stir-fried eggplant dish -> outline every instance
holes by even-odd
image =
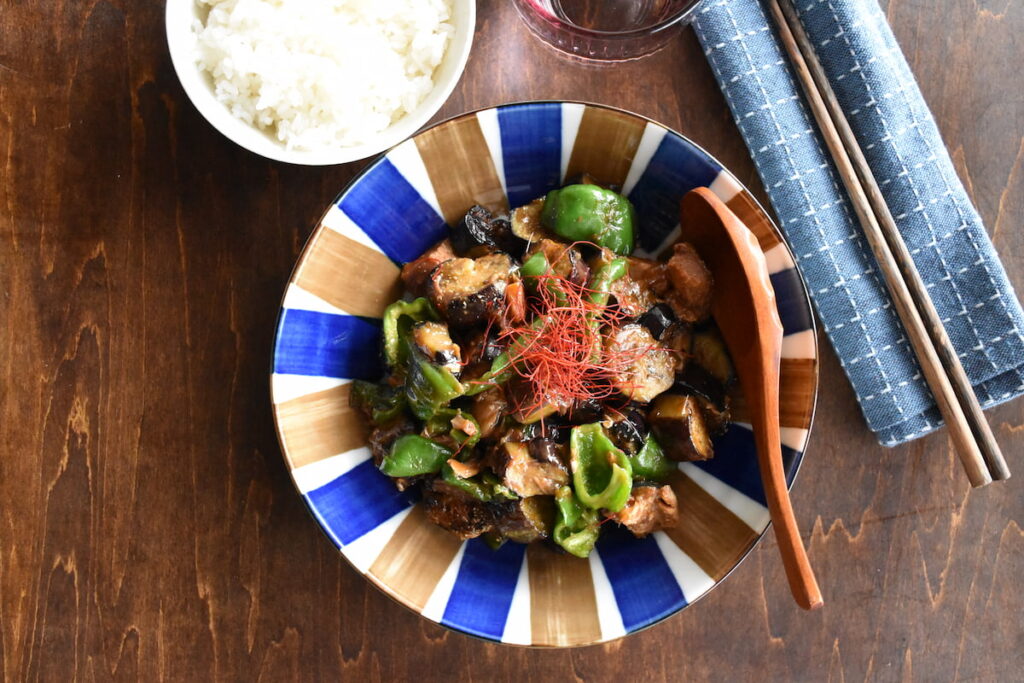
[[[383,317],[383,349],[388,375],[378,383],[353,382],[352,403],[372,424],[369,440],[375,464],[402,490],[418,488],[428,519],[464,539],[482,536],[494,548],[506,542],[547,541],[578,557],[588,557],[605,522],[618,523],[640,537],[678,524],[677,496],[666,482],[680,462],[712,458],[712,437],[726,428],[729,418],[728,388],[735,374],[719,334],[709,320],[713,283],[711,274],[691,245],[677,242],[662,262],[633,256],[637,224],[633,207],[626,197],[584,179],[501,216],[475,205],[444,239],[401,270],[408,296],[388,306]]]

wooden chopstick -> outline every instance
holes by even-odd
[[[769,6],[780,31],[780,37],[798,76],[813,114],[820,128],[893,300],[897,313],[904,325],[926,381],[934,396],[972,486],[978,487],[1011,475],[965,372],[868,164],[790,0],[769,0]]]

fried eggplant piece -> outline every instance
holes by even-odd
[[[641,316],[655,305],[656,301],[655,296],[645,284],[632,278],[628,272],[610,285],[609,289],[614,299],[615,304],[622,313],[633,318]]]
[[[676,394],[662,394],[654,402],[648,416],[648,423],[653,433],[665,452],[666,456],[675,461],[696,461],[710,459],[714,454],[709,430],[699,400],[693,396],[684,396]]]
[[[692,349],[693,361],[704,369],[724,385],[730,384],[735,378],[735,373],[732,362],[724,342],[716,327],[711,326],[695,332],[693,336]]]
[[[505,346],[499,339],[496,330],[477,329],[460,337],[460,346],[463,351],[463,358],[466,363],[486,362],[488,365],[505,350]]]
[[[676,372],[681,372],[691,355],[693,343],[693,330],[690,324],[682,322],[676,322],[667,329],[660,338],[662,345],[676,353],[676,357],[680,362]]]
[[[534,387],[527,381],[517,376],[513,376],[504,385],[507,396],[511,405],[516,406],[512,416],[516,421],[525,425],[533,424],[552,417],[557,414],[567,412],[571,402],[547,397],[543,400],[537,394]]]
[[[494,515],[497,531],[508,540],[525,544],[549,538],[554,527],[556,512],[553,498],[549,496],[531,496],[515,501],[510,501],[494,506]]]
[[[624,408],[611,414],[604,424],[610,437],[616,446],[628,454],[634,454],[642,447],[648,430],[644,413],[639,404],[630,404]]]
[[[407,290],[415,296],[426,296],[428,290],[431,273],[441,264],[456,257],[450,241],[446,239],[437,243],[418,258],[404,265],[401,271],[401,278]]]
[[[575,402],[568,414],[572,424],[586,424],[596,422],[601,420],[604,412],[604,407],[600,401],[590,398],[585,399],[580,399]]]
[[[428,297],[434,305],[454,327],[470,327],[490,320],[500,320],[505,308],[505,297],[508,284],[518,277],[511,257],[503,253],[494,253],[476,259],[456,258],[442,263],[431,273]]]
[[[473,255],[479,246],[485,247],[514,254],[521,254],[526,248],[526,242],[515,234],[509,220],[492,216],[491,212],[484,207],[475,204],[452,230],[450,238],[455,252],[460,256]]]
[[[555,439],[555,434],[548,436],[538,436],[526,442],[529,454],[533,459],[539,462],[551,464],[564,469],[568,469],[568,450],[566,441],[560,442]]]
[[[688,363],[682,372],[677,375],[675,387],[684,394],[698,396],[721,409],[725,409],[727,400],[727,390],[725,385],[701,366],[695,363]]]
[[[676,316],[669,305],[665,303],[659,303],[649,308],[641,317],[637,322],[646,328],[655,339],[660,340],[677,324]]]
[[[545,238],[548,234],[541,222],[541,215],[545,199],[541,197],[526,205],[518,207],[511,212],[511,229],[514,235],[523,240],[528,244],[532,244]]]
[[[714,435],[726,433],[731,417],[729,398],[726,394],[722,404],[717,404],[703,397],[696,397],[699,403],[703,414],[706,426],[709,432]]]

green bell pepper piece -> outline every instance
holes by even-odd
[[[623,255],[630,255],[634,248],[634,234],[635,210],[630,201],[622,195],[596,185],[578,184],[551,191],[546,195],[541,217],[542,224],[560,236],[572,241],[589,241]]]
[[[583,506],[567,485],[559,488],[555,495],[557,514],[556,522],[551,538],[570,554],[583,558],[588,557],[600,533],[597,511]]]
[[[589,302],[602,306],[606,306],[611,296],[610,288],[612,283],[626,275],[628,263],[625,258],[615,258],[597,268],[592,276],[588,285],[589,292],[587,296]]]
[[[498,498],[503,498],[509,500],[515,500],[519,498],[517,494],[509,488],[503,484],[501,480],[493,473],[484,471],[480,476],[482,482],[489,487],[493,493],[493,497]]]
[[[413,351],[405,384],[405,391],[409,406],[415,416],[423,420],[427,420],[453,399],[465,393],[465,388],[448,369],[435,365],[418,353]]]
[[[494,531],[484,533],[481,537],[484,542],[492,551],[497,550],[505,544],[507,540],[505,536],[498,532]]]
[[[464,492],[474,498],[483,502],[490,502],[496,499],[503,499],[512,500],[517,498],[516,494],[507,489],[494,474],[486,472],[476,476],[467,478],[458,477],[451,466],[446,462],[441,466],[441,477],[444,482]]]
[[[405,379],[405,396],[414,415],[423,420],[428,419],[448,402],[464,393],[464,387],[448,369],[434,364],[409,342],[413,323],[428,320],[439,320],[438,314],[429,301],[421,297],[411,302],[396,301],[385,309],[383,320],[383,332],[385,357],[392,370]]]
[[[492,500],[493,496],[493,492],[475,477],[466,478],[464,479],[457,476],[451,466],[446,462],[441,469],[441,477],[444,482],[464,492],[474,498],[483,502],[488,502]]]
[[[626,274],[628,263],[625,258],[615,258],[597,268],[591,277],[588,287],[589,292],[587,296],[589,302],[602,307],[606,307],[611,295],[610,288],[612,284]],[[602,308],[588,313],[588,323],[594,330],[594,345],[592,356],[595,362],[601,358],[601,338],[599,333],[601,324]]]
[[[389,367],[393,369],[400,367],[408,359],[408,350],[402,340],[407,337],[414,322],[429,321],[436,321],[440,319],[436,311],[428,299],[421,297],[409,302],[400,300],[393,303],[386,308],[383,315],[383,334],[385,358]]]
[[[554,273],[553,269],[545,253],[538,251],[528,258],[520,269],[520,273],[524,282],[532,291],[536,291],[538,284],[537,278]],[[567,302],[567,296],[556,281],[548,280],[547,289],[551,293],[556,304],[563,305]]]
[[[600,422],[572,428],[570,439],[570,457],[575,493],[582,504],[593,509],[606,509],[613,512],[621,510],[629,499],[632,487],[632,466],[624,452],[617,448],[604,432]]]
[[[636,454],[627,456],[631,464],[634,478],[648,480],[663,481],[672,471],[677,469],[677,465],[667,458],[660,444],[649,434],[646,438],[643,445]]]
[[[537,251],[524,262],[520,268],[520,274],[524,282],[530,285],[535,285],[535,279],[550,272],[551,268],[550,264],[545,254],[541,251]]]
[[[353,380],[351,391],[351,401],[354,406],[369,414],[373,424],[378,426],[387,422],[398,416],[404,409],[406,405],[405,396],[401,389],[385,384],[373,383],[362,380]]]
[[[511,377],[513,370],[508,353],[503,352],[493,360],[491,368],[478,379],[470,382],[465,387],[465,396],[473,396],[482,392],[492,387],[503,383]]]
[[[440,444],[418,435],[408,434],[399,438],[394,442],[388,455],[385,456],[379,468],[381,472],[392,477],[403,477],[437,473],[442,469],[448,459],[452,457],[452,451]]]

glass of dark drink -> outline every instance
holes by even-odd
[[[517,10],[532,32],[549,45],[569,56],[582,60],[599,62],[636,59],[650,54],[662,48],[692,20],[702,0],[514,0]]]

